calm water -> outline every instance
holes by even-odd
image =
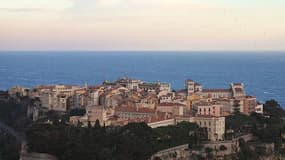
[[[247,94],[255,95],[261,101],[273,98],[277,100],[285,107],[285,53],[251,53],[225,52],[221,53],[215,52],[177,52],[179,53],[171,52],[0,52],[0,89],[6,89],[12,86],[21,85],[29,87],[40,84],[55,84],[59,83],[66,84],[77,84],[82,85],[86,82],[89,84],[101,84],[103,80],[114,80],[120,77],[126,76],[147,81],[157,81],[170,82],[174,89],[183,88],[185,79],[190,78],[201,83],[207,88],[211,88],[228,87],[230,82],[245,82]]]

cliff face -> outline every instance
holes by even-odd
[[[56,160],[58,159],[54,156],[48,154],[38,153],[21,153],[20,156],[20,160]]]
[[[259,160],[285,160],[285,157],[280,155],[273,154],[268,156],[263,156],[259,157]]]
[[[27,146],[25,140],[22,144],[20,155],[20,159],[18,160],[58,160],[57,157],[54,156],[49,154],[42,153],[30,152],[32,153],[27,152],[28,147]]]

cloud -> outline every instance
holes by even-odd
[[[1,0],[0,3],[0,9],[1,11],[18,12],[27,12],[42,11],[46,11],[50,10],[54,11],[63,10],[67,8],[70,8],[73,4],[71,1],[67,0]]]
[[[244,6],[245,2],[231,2],[235,0],[125,0],[0,0],[0,24],[1,28],[0,33],[0,39],[1,43],[0,49],[10,45],[12,48],[21,44],[23,48],[63,48],[72,49],[72,47],[82,49],[200,49],[208,48],[211,49],[236,49],[251,48],[255,44],[260,47],[284,48],[283,44],[285,35],[284,27],[285,23],[283,20],[285,15],[284,9],[269,8],[262,8],[260,4],[255,0],[255,6]],[[19,13],[11,14],[7,12],[21,12]],[[264,0],[258,0],[265,3]],[[266,38],[264,34],[266,31]]]
[[[48,11],[48,10],[41,8],[12,8],[14,9],[8,8],[0,8],[0,11],[15,12],[39,12]]]

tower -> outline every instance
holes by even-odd
[[[189,79],[188,80],[187,79],[185,83],[187,94],[188,95],[190,95],[194,93],[195,91],[195,82]]]

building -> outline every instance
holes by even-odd
[[[92,90],[88,92],[88,99],[87,106],[95,106],[99,105],[99,102],[100,90]]]
[[[257,102],[256,101],[256,97],[250,96],[245,96],[243,102],[244,100],[243,105],[243,109],[244,107],[243,112],[243,113],[248,115],[251,114],[251,113],[256,111]]]
[[[203,88],[201,84],[198,83],[193,81],[194,80],[189,79],[187,80],[186,80],[185,84],[187,95],[189,96],[194,93],[197,93],[202,92]]]
[[[211,116],[218,117],[223,116],[223,105],[212,102],[200,102],[195,104],[194,104],[192,108],[192,110],[196,115],[197,116]]]
[[[110,122],[107,121],[114,115],[114,110],[112,109],[106,109],[101,106],[93,106],[95,107],[90,107],[86,108],[86,114],[88,118],[88,121],[90,121],[92,126],[93,125],[94,125],[97,119],[98,120],[99,120],[101,126],[105,125],[109,125]]]
[[[231,89],[203,89],[202,93],[202,97],[205,98],[211,98],[215,99],[222,98],[227,98],[232,97],[232,93]]]
[[[171,114],[175,116],[183,116],[186,111],[186,105],[181,104],[177,103],[161,103],[157,106],[156,110],[160,112],[167,113]]]
[[[117,106],[119,107],[115,107],[115,115],[122,119],[139,119],[150,118],[154,116],[155,116],[156,112],[154,109],[145,108],[135,107],[121,106]]]
[[[141,98],[140,99],[139,103],[136,103],[136,106],[140,108],[146,108],[155,109],[158,103],[158,100],[156,96],[154,95],[149,95],[145,96]]]
[[[47,108],[50,110],[59,111],[63,112],[68,110],[73,107],[70,105],[74,105],[76,98],[75,100],[71,100],[70,98],[75,95],[76,90],[80,90],[80,87],[78,86],[66,85],[56,85],[52,86],[40,86],[33,88],[32,98],[33,97],[39,97],[41,101],[43,107]]]
[[[172,93],[169,93],[165,95],[161,95],[159,98],[159,103],[171,103],[173,98],[174,97]]]
[[[115,83],[127,88],[131,90],[137,90],[139,88],[139,84],[143,83],[142,82],[142,81],[134,79],[130,79],[125,77],[124,78],[118,79]]]
[[[208,139],[212,141],[219,141],[224,140],[225,128],[225,117],[221,117],[205,116],[199,116],[191,117],[187,116],[189,117],[175,117],[177,123],[184,121],[187,121],[192,123],[196,123],[199,127],[203,128],[207,128]]]
[[[162,83],[158,82],[156,83],[143,83],[139,84],[139,89],[140,89],[146,92],[161,92],[159,91],[170,92],[171,90],[171,85],[168,83]]]
[[[198,127],[205,128],[203,127],[207,128],[208,134],[208,139],[212,141],[217,141],[224,140],[225,128],[225,117],[221,117],[203,116],[198,116],[194,118],[195,123],[196,123],[200,126]]]
[[[244,85],[243,83],[231,83],[231,88],[233,96],[234,97],[239,97],[247,95],[245,94]]]
[[[232,83],[230,84],[230,88],[222,89],[204,89],[201,84],[198,83],[193,81],[193,80],[188,79],[185,83],[187,97],[195,93],[198,94],[199,94],[204,98],[223,98],[238,97],[245,96],[244,84],[242,83]]]
[[[214,101],[218,103],[223,105],[224,106],[223,109],[224,112],[228,112],[231,114],[238,112],[240,112],[248,115],[252,113],[253,112],[255,112],[257,104],[256,99],[256,97],[252,96],[239,96],[241,97],[236,97],[224,98],[214,99]]]
[[[71,108],[85,108],[88,104],[88,90],[86,88],[82,88],[82,89],[75,90],[74,94],[69,98],[69,100]]]
[[[257,104],[255,108],[255,112],[261,114],[263,114],[263,104]]]
[[[78,125],[78,123],[81,123],[84,127],[88,126],[89,122],[93,127],[98,119],[101,126],[106,125],[104,126],[108,126],[112,123],[111,122],[110,120],[113,115],[114,117],[114,110],[110,109],[105,109],[101,106],[95,106],[91,107],[87,107],[86,110],[86,114],[83,116],[74,116],[70,117],[70,123],[74,125]]]
[[[168,93],[171,92],[171,84],[169,83],[164,83],[158,82],[159,86],[159,90],[160,92],[164,92]]]
[[[29,96],[29,90],[31,89],[23,87],[20,86],[16,86],[8,89],[8,94],[13,97],[20,97]]]
[[[54,85],[53,87],[52,85],[51,92],[56,95],[59,94],[63,94],[67,96],[72,96],[77,89],[78,91],[81,87],[80,86],[72,85]]]
[[[173,119],[166,119],[154,121],[148,122],[147,125],[152,128],[165,127],[163,126],[175,125],[176,123],[175,124],[175,119],[171,118]]]
[[[189,79],[187,81],[186,79],[185,86],[186,88],[186,92],[188,96],[194,93],[195,91],[195,82]]]

